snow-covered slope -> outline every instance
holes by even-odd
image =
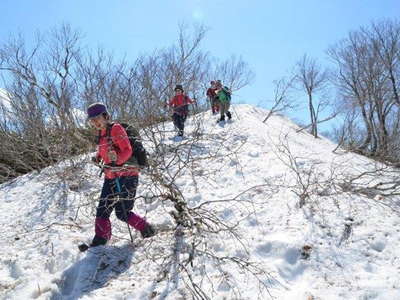
[[[237,237],[225,233],[205,235],[203,243],[214,255],[254,263],[252,275],[243,268],[218,263],[207,255],[195,257],[192,268],[193,280],[213,299],[371,299],[400,299],[399,211],[400,198],[349,192],[339,183],[365,170],[372,170],[376,165],[368,159],[352,153],[332,153],[337,146],[324,138],[316,139],[305,132],[296,132],[299,128],[284,117],[272,116],[266,124],[261,123],[268,111],[248,105],[236,105],[233,110],[233,121],[218,126],[209,112],[187,121],[188,142],[197,118],[202,118],[203,135],[208,138],[200,140],[198,147],[191,147],[192,154],[202,157],[208,150],[219,149],[214,157],[197,161],[192,170],[185,172],[175,180],[190,207],[199,207],[203,202],[205,211],[212,212],[229,227],[236,227]],[[44,170],[39,174],[28,174],[0,186],[0,299],[192,299],[186,276],[180,277],[172,264],[165,266],[158,258],[170,250],[176,261],[184,259],[185,238],[178,240],[176,232],[166,230],[174,227],[166,201],[146,201],[148,177],[142,174],[135,210],[164,230],[156,238],[141,240],[136,233],[132,246],[126,226],[112,217],[113,238],[109,246],[99,248],[87,253],[79,253],[76,246],[81,241],[88,241],[93,235],[94,208],[102,182],[95,167],[90,165],[87,158],[78,158]],[[169,139],[164,139],[165,146],[180,143]],[[181,249],[181,258],[173,249]]]

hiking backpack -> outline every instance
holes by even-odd
[[[231,101],[231,92],[229,88],[225,86],[224,86],[222,90],[223,90],[226,95],[228,99],[228,101]]]
[[[141,138],[139,132],[135,127],[130,124],[124,123],[118,123],[124,128],[126,132],[130,142],[133,154],[126,162],[128,165],[132,164],[143,168],[148,166],[148,162],[147,153],[141,141]],[[106,131],[106,135],[107,139],[111,139],[111,132],[112,126],[117,123],[112,123],[107,125]],[[100,134],[99,137],[100,140]]]

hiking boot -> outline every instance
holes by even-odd
[[[225,121],[225,116],[221,116],[221,119],[220,117],[219,122],[224,121]]]
[[[95,236],[92,241],[90,245],[90,247],[95,247],[99,246],[104,245],[107,243],[107,239],[100,237],[96,235]]]
[[[181,136],[182,138],[183,134],[183,130],[179,130],[178,135],[179,136]]]
[[[142,236],[142,238],[148,238],[154,236],[156,233],[152,225],[148,224],[147,224],[144,229],[140,231]]]
[[[232,116],[230,112],[228,111],[227,110],[226,114],[229,120],[231,120]]]

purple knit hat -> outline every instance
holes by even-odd
[[[87,109],[87,118],[90,119],[94,118],[104,113],[107,113],[108,115],[107,109],[105,105],[101,103],[93,103],[95,104],[91,104]]]

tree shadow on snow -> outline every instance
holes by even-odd
[[[184,245],[184,238],[182,230],[175,230],[172,247],[173,251],[172,255],[169,256],[169,260],[165,261],[163,267],[163,273],[161,277],[155,280],[149,288],[148,295],[153,295],[149,298],[153,298],[157,297],[157,299],[162,300],[167,299],[171,292],[178,290],[180,279],[181,281],[181,263],[182,263],[180,254]],[[181,299],[186,299],[183,294]],[[165,281],[165,285],[161,283]]]
[[[101,246],[88,250],[86,255],[80,260],[76,262],[69,268],[63,272],[60,282],[58,282],[59,291],[52,295],[51,300],[68,299],[77,299],[90,293],[95,290],[103,287],[110,281],[116,278],[129,269],[135,249],[134,245],[130,244],[127,244],[121,247],[111,246]]]

